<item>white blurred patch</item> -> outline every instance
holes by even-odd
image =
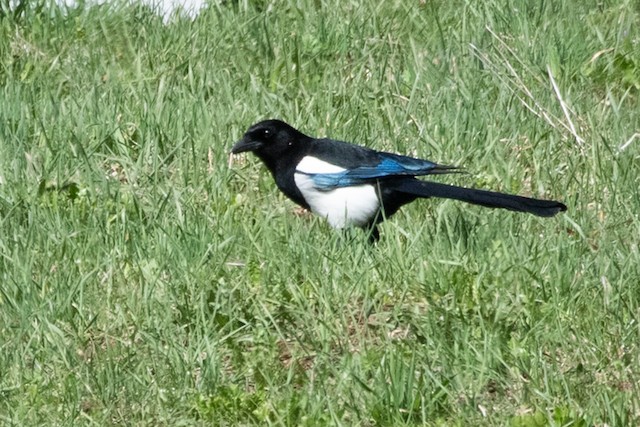
[[[194,19],[207,4],[204,0],[139,0],[139,2],[150,7],[162,17],[165,24],[174,16],[178,15]],[[79,2],[75,0],[54,0],[56,4],[70,8],[76,7]],[[106,4],[109,0],[87,0],[85,4],[89,5],[94,4]],[[17,5],[21,2],[17,0],[9,0],[9,6],[10,10],[14,10]],[[136,0],[131,0],[132,5]]]

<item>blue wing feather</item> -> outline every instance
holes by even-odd
[[[353,186],[369,183],[382,178],[397,176],[415,176],[446,173],[454,172],[455,167],[439,165],[429,161],[404,156],[385,153],[378,164],[371,166],[363,166],[332,173],[304,173],[312,178],[315,187],[320,190],[327,191],[337,188]]]

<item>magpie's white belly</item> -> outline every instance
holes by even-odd
[[[332,173],[346,170],[313,157],[305,157],[299,164],[294,175],[295,183],[313,212],[318,215],[327,219],[330,225],[335,228],[342,228],[346,226],[355,226],[364,227],[374,218],[380,208],[380,204],[374,185],[365,185],[337,188],[325,191],[319,189],[314,185],[313,178],[305,174],[314,173]]]

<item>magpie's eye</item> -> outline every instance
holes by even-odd
[[[269,138],[272,134],[270,130],[268,129],[264,129],[263,132],[263,134],[265,138]]]

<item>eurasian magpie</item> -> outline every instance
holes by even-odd
[[[400,207],[419,198],[437,197],[458,200],[487,207],[500,208],[521,212],[526,212],[543,217],[550,217],[567,209],[565,205],[557,201],[542,200],[490,191],[460,187],[416,179],[415,176],[454,173],[458,168],[401,155],[378,151],[344,142],[326,138],[314,138],[304,134],[281,120],[265,120],[251,126],[231,150],[233,154],[251,151],[262,160],[271,173],[279,189],[289,198],[299,205],[326,219],[333,228],[352,226],[370,229],[372,239],[377,240],[379,236],[377,224],[396,213]]]

